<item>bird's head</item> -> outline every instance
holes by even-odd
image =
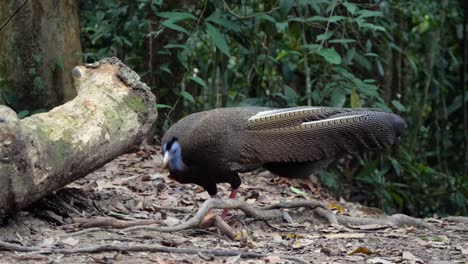
[[[162,166],[163,168],[167,168],[172,172],[181,172],[185,170],[186,169],[186,165],[184,163],[182,159],[182,152],[181,147],[177,139],[178,138],[173,137],[172,139],[167,142],[162,146],[163,156],[163,162]]]

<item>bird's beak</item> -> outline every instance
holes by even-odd
[[[167,169],[170,158],[170,156],[169,152],[167,152],[164,154],[162,166],[163,169]]]

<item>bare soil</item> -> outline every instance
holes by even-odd
[[[150,231],[139,231],[124,233],[101,231],[72,236],[66,234],[90,227],[103,217],[132,221],[137,220],[153,220],[157,225],[172,226],[188,220],[209,196],[203,189],[194,185],[183,185],[169,179],[166,172],[160,168],[161,157],[159,148],[147,147],[137,152],[121,156],[86,177],[67,186],[16,215],[0,228],[0,241],[26,246],[45,248],[76,248],[100,245],[160,245],[177,248],[213,249],[262,253],[269,256],[262,258],[242,258],[238,256],[223,257],[204,254],[192,254],[145,252],[106,252],[89,254],[55,254],[14,252],[0,249],[0,263],[208,263],[293,263],[277,256],[280,255],[294,256],[311,263],[468,263],[468,218],[458,217],[439,219],[435,217],[423,219],[433,227],[428,229],[385,227],[351,228],[333,227],[314,216],[308,209],[292,209],[288,211],[292,218],[292,224],[279,220],[263,221],[250,218],[239,211],[232,211],[225,221],[239,232],[238,240],[230,240],[215,227],[190,229],[184,231],[167,233]],[[341,200],[337,201],[316,183],[308,184],[299,180],[286,180],[264,172],[242,175],[243,184],[239,193],[241,198],[257,206],[267,205],[283,201],[306,199],[316,199],[325,203],[339,214],[361,217],[367,217],[382,214],[380,210]],[[229,194],[229,186],[220,184],[218,193],[224,198]]]

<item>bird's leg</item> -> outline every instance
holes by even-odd
[[[236,197],[238,190],[238,188],[234,188],[236,189],[232,189],[229,197],[230,199],[234,199]],[[224,219],[228,214],[229,209],[225,208],[223,211],[222,215],[221,213],[221,218]]]

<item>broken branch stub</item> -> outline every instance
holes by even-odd
[[[76,98],[48,112],[38,114],[19,120],[15,112],[6,106],[0,106],[0,220],[30,204],[49,193],[88,174],[119,155],[124,153],[144,140],[156,119],[155,97],[147,85],[141,82],[139,76],[116,58],[108,58],[88,66],[78,66],[73,69],[74,86],[78,94]]]

